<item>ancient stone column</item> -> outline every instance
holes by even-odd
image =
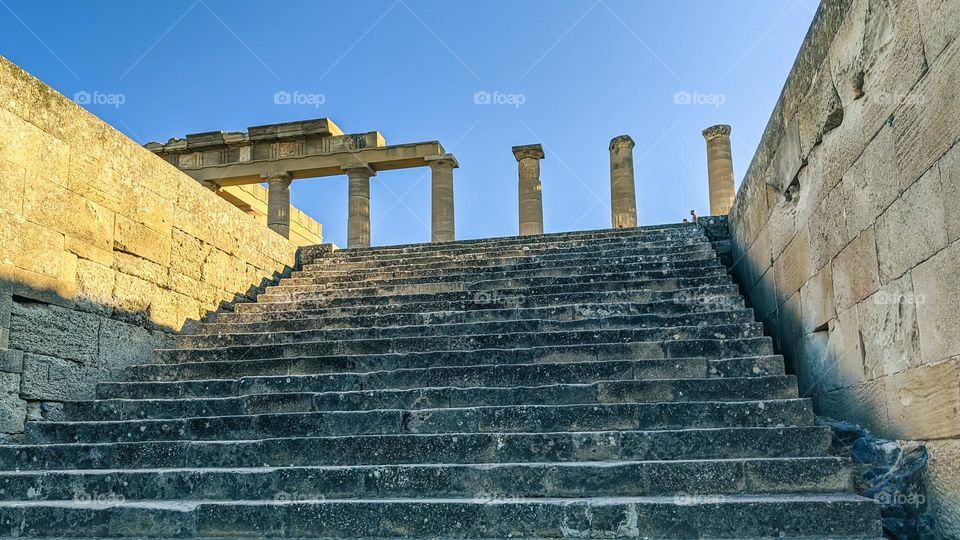
[[[633,150],[635,143],[629,135],[621,135],[611,140],[609,147],[610,153],[611,179],[611,196],[612,228],[629,228],[637,226],[637,220],[633,156]]]
[[[362,165],[351,165],[342,167],[349,177],[348,198],[348,248],[365,247],[370,247],[370,178],[375,175],[375,171],[368,166]]]
[[[543,222],[542,199],[540,176],[540,160],[544,158],[544,152],[540,143],[531,145],[517,146],[512,148],[513,153],[518,162],[519,182],[518,190],[519,194],[519,234],[523,236],[543,234]]]
[[[432,242],[446,242],[455,240],[453,177],[453,169],[458,168],[459,164],[452,153],[426,158],[432,173]]]
[[[702,132],[707,144],[707,154],[710,208],[711,214],[715,216],[728,214],[732,206],[736,194],[734,186],[734,177],[730,136],[732,128],[728,125],[717,125],[708,128]]]
[[[290,195],[291,175],[285,172],[266,174],[261,177],[268,185],[268,200],[267,223],[269,228],[284,237],[289,239],[290,229]]]

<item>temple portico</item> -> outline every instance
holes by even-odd
[[[345,135],[329,118],[251,127],[244,133],[210,132],[187,135],[184,139],[171,139],[167,144],[151,143],[145,146],[208,188],[216,190],[224,187],[266,183],[268,187],[269,228],[286,237],[290,229],[290,186],[293,180],[345,175],[349,178],[348,215],[348,247],[366,247],[370,245],[370,178],[382,171],[430,166],[432,173],[433,220],[432,240],[437,242],[454,240],[453,169],[459,166],[455,157],[447,153],[439,142],[433,141],[388,146],[379,131]]]

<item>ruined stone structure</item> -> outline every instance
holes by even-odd
[[[246,185],[225,187],[215,190],[218,195],[243,211],[265,227],[268,227],[268,204],[269,196],[267,188],[259,184],[248,184]],[[321,224],[291,204],[289,210],[289,239],[291,243],[297,246],[317,245],[323,242],[322,229]]]
[[[823,2],[780,97],[730,213],[736,277],[752,306],[800,379],[801,392],[814,398],[818,413],[862,423],[879,436],[923,441],[928,448],[931,491],[924,496],[945,537],[960,538],[960,271],[960,98],[960,4],[957,0],[851,1]]]
[[[727,218],[705,217],[694,223],[638,228],[631,139],[623,135],[610,142],[612,230],[543,235],[538,145],[517,148],[521,236],[454,243],[453,158],[436,142],[388,146],[377,132],[347,136],[326,119],[249,128],[246,133],[206,133],[150,147],[157,157],[0,58],[0,283],[0,439],[0,509],[0,536],[311,537],[426,537],[879,538],[878,502],[854,495],[847,461],[829,454],[831,431],[814,422],[814,412],[862,423],[883,437],[917,439],[928,447],[930,491],[920,494],[945,538],[960,537],[960,184],[960,0],[834,0],[822,4]],[[423,166],[433,173],[433,244],[369,249],[371,176],[390,169]],[[350,250],[294,245],[299,221],[288,200],[291,181],[336,174],[349,177]],[[705,130],[712,214],[729,205],[732,169],[726,125]]]
[[[731,129],[730,125],[716,125],[702,131],[707,144],[707,155],[710,209],[711,215],[719,216],[728,214],[735,198],[734,175],[730,137]]]
[[[366,247],[370,245],[369,182],[379,171],[428,166],[432,171],[433,242],[454,241],[453,169],[460,165],[437,141],[389,146],[379,132],[344,134],[329,118],[311,120],[250,127],[246,133],[208,132],[188,135],[182,139],[171,139],[167,144],[151,143],[145,146],[210,189],[221,190],[236,186],[265,183],[269,187],[267,226],[282,236],[289,238],[291,229],[290,185],[293,180],[340,175],[348,176],[349,185],[348,220],[348,247]]]

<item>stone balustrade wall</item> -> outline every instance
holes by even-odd
[[[95,382],[111,377],[127,365],[149,362],[152,349],[170,344],[173,332],[230,302],[242,300],[294,264],[296,249],[291,243],[0,56],[0,439],[14,437],[23,430],[24,417],[56,417],[60,401],[92,397]]]
[[[947,537],[960,537],[960,145],[960,0],[824,0],[808,34],[730,213],[735,276],[800,380],[801,391],[812,397],[819,414],[860,422],[882,437],[923,440],[930,450],[931,504]]]

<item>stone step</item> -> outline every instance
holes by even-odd
[[[421,370],[408,377],[421,382],[443,369],[506,366],[533,364],[541,365],[620,361],[635,362],[634,373],[638,379],[744,377],[782,375],[784,371],[783,358],[778,355],[752,356],[709,360],[703,357],[646,358],[633,354],[618,344],[608,347],[586,348],[555,347],[515,350],[484,350],[464,352],[436,352],[412,354],[363,355],[303,357],[140,365],[127,368],[125,381],[99,383],[98,397],[136,397],[131,392],[150,392],[150,396],[186,397],[212,395],[222,396],[239,395],[238,379],[259,376],[279,376],[292,377],[322,375],[330,381],[327,389],[352,390],[370,389],[372,377],[386,379],[394,370]],[[181,384],[170,394],[165,393],[172,384]],[[154,383],[150,386],[134,387],[139,383]]]
[[[830,429],[823,426],[793,426],[781,428],[721,428],[643,431],[625,430],[593,432],[406,434],[329,437],[318,436],[253,440],[209,441],[117,442],[88,444],[0,445],[0,460],[14,470],[39,471],[50,469],[115,469],[225,467],[257,467],[439,463],[504,463],[639,460],[721,459],[825,456],[833,438]]]
[[[430,464],[284,467],[111,470],[95,471],[69,470],[0,472],[0,501],[82,501],[108,494],[116,500],[252,500],[263,497],[274,500],[375,499],[423,497],[430,498],[487,498],[493,501],[511,499],[557,497],[567,498],[641,496],[838,492],[852,488],[848,460],[834,457],[715,460],[571,462],[560,463]]]
[[[301,249],[301,259],[306,263],[317,261],[336,261],[399,257],[414,258],[418,256],[439,254],[456,255],[475,254],[481,256],[526,248],[530,250],[557,249],[617,242],[637,244],[647,243],[692,240],[707,241],[703,231],[693,227],[687,229],[663,228],[656,230],[610,231],[596,231],[586,234],[575,234],[565,233],[545,235],[534,237],[506,237],[449,243],[426,243],[338,250],[331,253],[325,246],[306,247]]]
[[[282,292],[315,289],[349,288],[363,286],[413,284],[420,283],[471,283],[478,280],[527,279],[622,273],[653,272],[667,274],[681,271],[726,269],[715,256],[711,259],[676,262],[624,262],[620,259],[605,261],[585,257],[574,259],[563,265],[528,265],[470,268],[459,267],[425,271],[421,270],[410,270],[398,271],[391,269],[377,268],[370,271],[352,271],[318,274],[307,272],[295,272],[290,277],[282,279],[279,284],[267,288],[268,292]],[[517,266],[534,266],[525,268]]]
[[[194,335],[219,335],[276,331],[280,332],[328,329],[345,329],[476,324],[496,322],[538,322],[577,321],[600,326],[618,321],[626,321],[638,328],[677,326],[699,326],[711,324],[736,324],[754,322],[754,312],[749,309],[692,312],[667,315],[640,313],[640,304],[620,303],[616,304],[572,304],[564,306],[541,308],[522,308],[467,311],[437,311],[431,312],[417,311],[399,312],[383,315],[379,314],[347,316],[310,317],[297,319],[264,320],[256,322],[227,322],[235,319],[231,317],[218,318],[216,322],[197,324]]]
[[[510,257],[502,257],[492,254],[486,257],[432,257],[427,260],[412,261],[408,260],[398,260],[390,264],[374,264],[375,259],[362,263],[314,264],[305,264],[298,270],[292,272],[290,277],[313,277],[338,276],[347,273],[362,275],[389,272],[423,273],[448,271],[457,269],[481,271],[485,269],[494,270],[505,267],[520,269],[548,268],[569,266],[579,261],[592,261],[619,262],[625,264],[679,264],[698,261],[708,262],[717,259],[717,254],[709,243],[685,245],[663,250],[655,254],[628,255],[622,254],[623,250],[606,254],[584,250],[553,253],[549,252]]]
[[[27,444],[167,440],[226,440],[327,435],[334,436],[375,434],[424,433],[474,433],[639,430],[740,427],[780,427],[812,424],[814,419],[809,400],[803,399],[728,402],[672,402],[621,404],[495,406],[411,410],[391,409],[203,417],[176,419],[79,422],[51,421],[27,423],[24,439]]]
[[[260,345],[243,345],[215,348],[203,348],[157,349],[154,354],[155,363],[177,363],[203,361],[232,361],[262,358],[284,358],[310,356],[348,355],[454,351],[458,352],[485,349],[516,349],[533,347],[564,346],[588,348],[596,345],[625,344],[646,351],[643,357],[685,357],[704,356],[711,358],[773,354],[771,341],[762,335],[762,324],[756,323],[741,328],[717,327],[688,327],[671,329],[667,332],[656,330],[595,330],[530,333],[524,332],[445,337],[408,337],[323,341]]]
[[[635,244],[619,244],[600,243],[567,249],[519,249],[508,251],[460,254],[444,253],[411,256],[377,257],[349,260],[325,259],[300,265],[302,271],[321,274],[328,273],[367,272],[377,270],[419,270],[424,271],[461,266],[470,266],[496,268],[531,263],[565,263],[573,260],[606,261],[618,260],[657,261],[667,262],[717,257],[712,245],[704,240],[688,240],[683,242],[667,243],[651,246],[639,246]]]
[[[383,295],[370,290],[369,294],[344,297],[332,295],[326,298],[293,302],[265,302],[235,304],[235,314],[283,313],[310,316],[316,311],[324,311],[319,315],[331,315],[327,310],[336,309],[351,313],[384,313],[388,310],[399,311],[470,311],[509,308],[566,306],[575,303],[612,303],[659,304],[657,312],[663,314],[693,310],[705,306],[716,309],[720,306],[744,307],[743,298],[728,278],[714,277],[692,280],[667,280],[656,283],[620,282],[585,284],[575,288],[562,286],[546,285],[524,289],[461,291],[444,293]],[[658,285],[662,290],[650,288]]]
[[[546,278],[553,287],[577,287],[584,285],[630,282],[657,290],[657,285],[651,281],[661,281],[660,286],[673,290],[679,288],[674,280],[690,279],[693,286],[731,283],[726,268],[718,266],[713,268],[697,269],[683,269],[664,271],[649,270],[630,272],[613,272],[601,274],[588,274],[561,276],[545,278],[532,277],[495,279],[478,279],[474,281],[407,283],[359,284],[355,287],[345,287],[328,290],[314,287],[299,288],[292,290],[275,287],[258,296],[258,302],[287,302],[325,298],[335,295],[340,297],[363,296],[373,293],[394,295],[413,294],[431,294],[465,291],[478,291],[523,289],[540,286]],[[702,281],[713,277],[714,281]]]
[[[476,337],[484,345],[491,343],[482,336],[527,334],[529,344],[549,344],[548,336],[556,339],[560,343],[569,343],[563,333],[610,332],[619,331],[631,341],[649,341],[715,338],[722,339],[759,337],[763,335],[762,323],[742,322],[727,325],[720,321],[710,325],[642,327],[631,316],[623,316],[567,321],[542,320],[490,321],[485,322],[374,327],[368,328],[281,330],[241,333],[182,335],[175,338],[176,347],[184,349],[202,349],[231,347],[376,340],[422,339],[437,341],[442,348],[461,348],[461,343],[470,342]],[[421,350],[416,344],[404,350]]]
[[[110,537],[124,535],[143,537],[233,537],[390,538],[540,538],[571,537],[716,538],[804,537],[817,538],[880,538],[879,507],[874,501],[846,494],[800,495],[735,495],[697,498],[681,497],[537,498],[515,500],[411,498],[413,499],[280,501],[270,499],[242,501],[184,501],[0,502],[0,535],[20,536],[38,533],[69,537]]]
[[[240,381],[238,397],[174,398],[149,398],[141,397],[64,402],[65,419],[76,421],[150,419],[278,413],[388,409],[412,409],[485,406],[491,405],[633,403],[786,399],[799,397],[794,376],[705,379],[617,380],[569,383],[549,380],[555,370],[545,370],[541,383],[512,386],[513,382],[496,380],[494,385],[480,386],[470,378],[447,385],[431,382],[436,375],[427,375],[427,381],[417,382],[411,377],[395,387],[384,383],[383,378],[370,381],[372,389],[359,380],[354,389],[325,390],[332,384],[326,380],[291,385],[284,377]],[[568,371],[557,378],[561,380],[571,377]],[[598,370],[599,378],[608,374]]]

